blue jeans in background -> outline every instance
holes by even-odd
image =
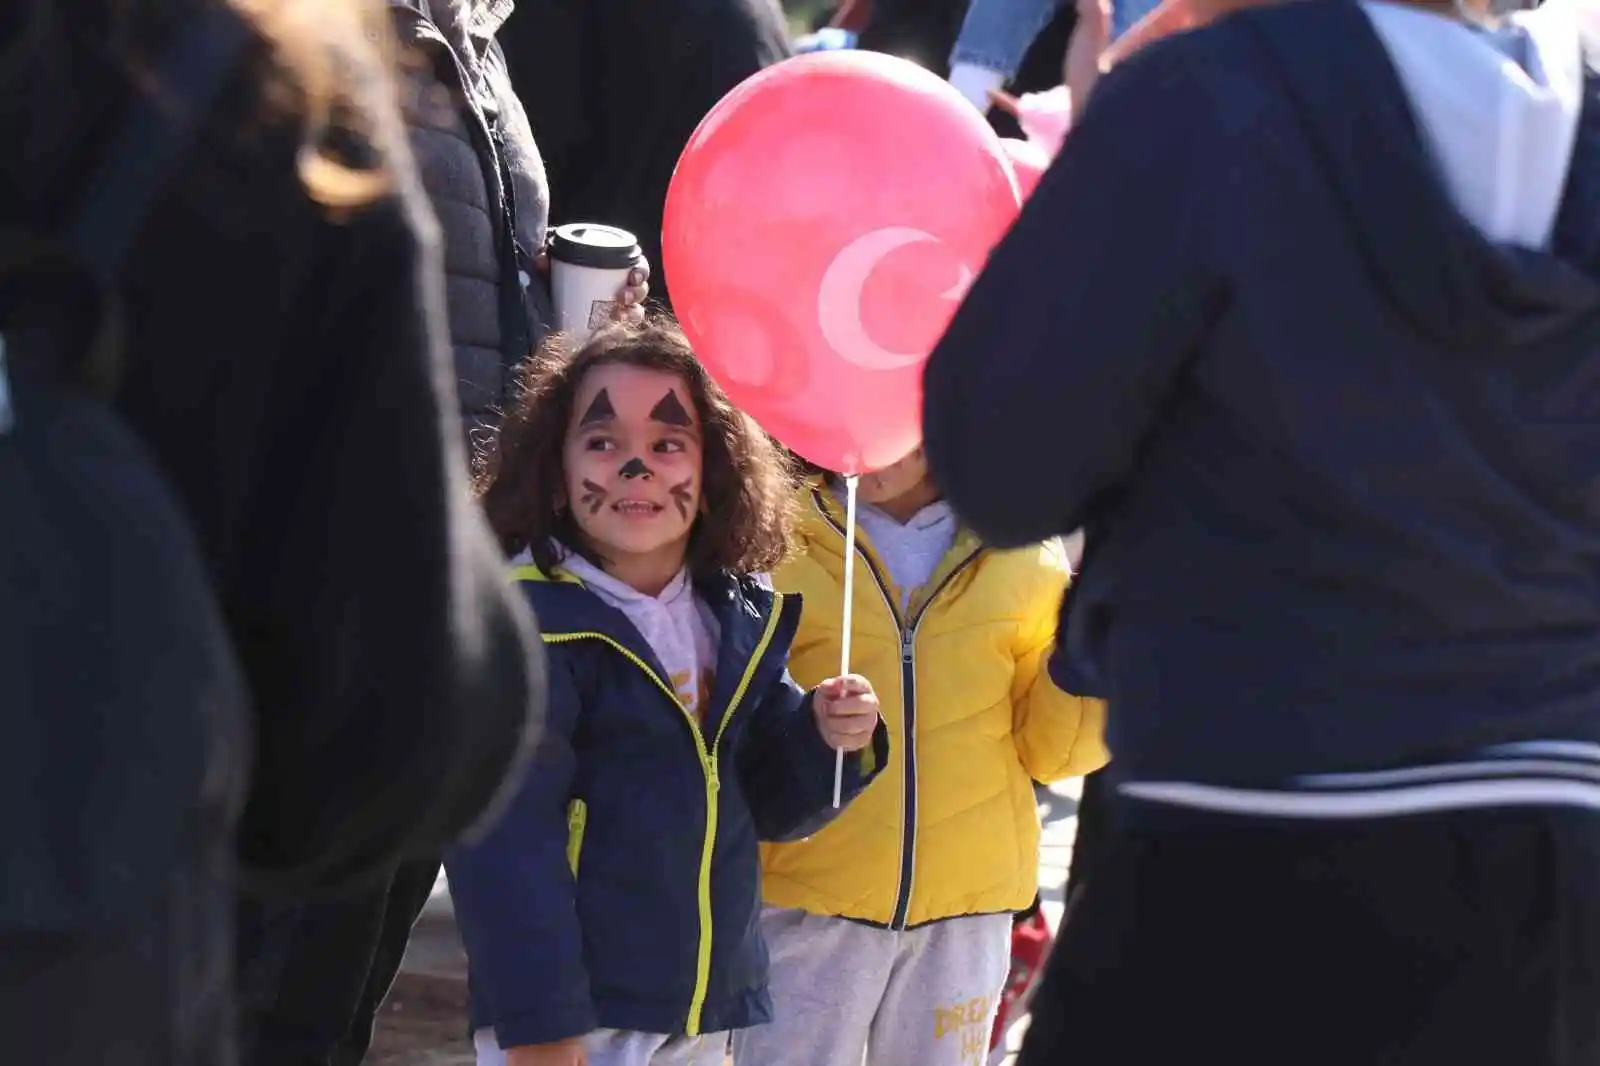
[[[1014,76],[1030,44],[1053,16],[1060,0],[971,0],[958,38],[951,55],[951,65],[967,64],[1003,74],[1008,79]],[[1161,0],[1112,0],[1112,35],[1114,40],[1155,8]]]

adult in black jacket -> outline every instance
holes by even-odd
[[[1100,79],[1058,157],[963,303],[925,369],[927,450],[942,488],[978,533],[1006,545],[1088,526],[1086,559],[1066,602],[1053,676],[1108,698],[1116,831],[1082,887],[1035,1007],[1023,1064],[1078,1060],[1135,1066],[1218,1056],[1241,1066],[1511,1062],[1535,1066],[1600,1061],[1600,596],[1600,426],[1591,411],[1600,358],[1600,78],[1585,4],[1556,0],[1507,24],[1479,23],[1455,4],[1307,1],[1258,7],[1147,47]]]
[[[0,922],[0,1059],[9,1062],[207,1066],[232,1060],[231,907],[234,850],[245,857],[246,882],[282,897],[359,885],[403,856],[436,850],[479,818],[522,757],[542,690],[531,620],[507,587],[498,555],[469,499],[444,332],[436,230],[419,196],[379,48],[383,29],[356,0],[284,0],[235,5],[253,20],[247,56],[148,213],[121,280],[126,316],[123,376],[117,406],[173,487],[193,528],[251,691],[257,756],[240,840],[220,817],[160,898],[126,924],[70,933],[34,934]],[[8,5],[0,23],[0,134],[11,149],[0,169],[0,226],[57,226],[84,194],[89,168],[136,98],[163,91],[157,58],[173,31],[223,0],[85,0],[70,7],[39,0]],[[62,739],[84,758],[111,757],[80,736]]]
[[[425,193],[441,225],[446,283],[446,311],[464,423],[476,446],[491,432],[507,402],[513,369],[541,340],[553,317],[547,289],[530,265],[545,242],[550,203],[545,167],[496,39],[512,9],[511,0],[385,0],[401,32],[406,59],[402,67],[403,115]],[[515,296],[519,273],[527,277],[520,309]]]
[[[605,3],[570,3],[559,0],[521,0],[498,34],[517,94],[525,107],[547,167],[551,190],[552,222],[597,221],[621,226],[635,233],[649,261],[660,263],[660,237],[666,192],[674,166],[694,127],[729,90],[751,75],[791,54],[785,20],[775,0],[611,0]],[[660,273],[652,280],[655,297],[670,307],[669,279]]]

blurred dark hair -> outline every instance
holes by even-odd
[[[8,188],[30,204],[51,199],[67,174],[84,161],[121,101],[131,90],[159,100],[163,90],[153,66],[179,25],[207,9],[226,4],[252,25],[262,41],[257,53],[267,76],[256,79],[258,96],[281,116],[292,116],[304,133],[298,162],[303,184],[312,198],[329,207],[356,207],[383,193],[388,179],[380,168],[354,162],[332,146],[342,135],[378,115],[394,115],[392,23],[379,0],[0,0],[0,137],[7,143],[11,174]],[[387,135],[403,135],[394,122]]]
[[[548,572],[561,561],[559,543],[598,564],[569,507],[557,508],[564,494],[563,448],[580,384],[588,370],[607,365],[627,365],[671,373],[684,379],[702,425],[702,494],[705,507],[692,528],[687,563],[697,577],[724,571],[745,575],[772,570],[789,555],[793,530],[793,480],[784,454],[754,420],[734,406],[701,365],[675,321],[663,313],[640,325],[612,324],[574,349],[567,337],[555,336],[519,368],[516,401],[483,457],[476,485],[489,521],[507,556],[528,550],[539,567]]]

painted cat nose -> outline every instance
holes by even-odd
[[[652,477],[652,471],[638,457],[630,458],[620,469],[619,474],[624,480],[631,480],[642,477]]]

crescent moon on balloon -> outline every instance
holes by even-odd
[[[867,332],[861,316],[861,298],[864,287],[883,259],[898,248],[917,243],[941,243],[939,238],[925,231],[910,227],[885,227],[867,233],[848,244],[834,257],[823,276],[817,298],[818,321],[823,337],[839,356],[849,362],[869,370],[894,370],[914,365],[926,359],[927,352],[898,352],[882,347]],[[951,289],[939,295],[947,299],[960,300],[973,280],[973,272],[963,264],[961,277]]]

